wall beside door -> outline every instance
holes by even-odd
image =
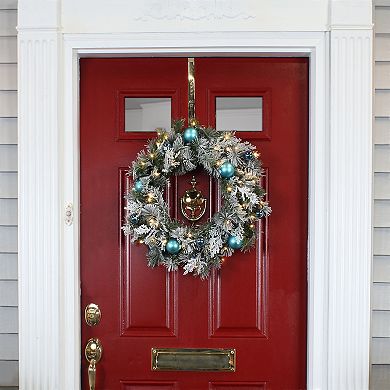
[[[371,388],[376,390],[389,389],[390,385],[390,0],[376,0],[375,5],[374,21],[375,25],[375,51],[374,55],[375,63],[374,76],[375,80],[374,129],[373,137],[374,141],[374,256],[373,261],[372,312],[371,371]]]
[[[17,389],[18,383],[18,315],[17,274],[17,90],[17,41],[16,34],[17,0],[1,0],[0,5],[0,388],[9,390]]]

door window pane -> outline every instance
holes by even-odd
[[[166,98],[162,97],[158,98],[127,98],[125,100],[125,132],[134,132],[143,131],[141,132],[153,131],[157,128],[169,129],[171,125],[171,98]]]
[[[262,131],[263,114],[262,97],[216,97],[216,126],[217,130],[255,131]]]

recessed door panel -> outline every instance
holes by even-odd
[[[175,324],[176,320],[175,299],[177,276],[173,273],[168,273],[162,268],[156,269],[156,272],[149,272],[145,265],[146,250],[142,244],[131,244],[129,237],[120,233],[121,292],[121,304],[122,308],[121,317],[122,336],[141,336],[145,337],[166,336],[175,336]],[[119,206],[120,212],[118,221],[120,230],[125,216],[125,210],[126,202],[123,195],[132,187],[132,181],[127,173],[129,168],[121,167],[119,171]],[[153,288],[144,288],[151,285]]]

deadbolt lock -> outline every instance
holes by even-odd
[[[91,303],[86,306],[85,311],[85,320],[88,326],[95,326],[100,323],[101,317],[101,312],[98,306],[99,305],[93,304],[95,303]]]

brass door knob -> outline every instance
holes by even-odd
[[[101,317],[101,313],[100,309],[98,305],[93,303],[91,303],[86,306],[85,311],[85,322],[90,326],[95,326],[100,323]]]

